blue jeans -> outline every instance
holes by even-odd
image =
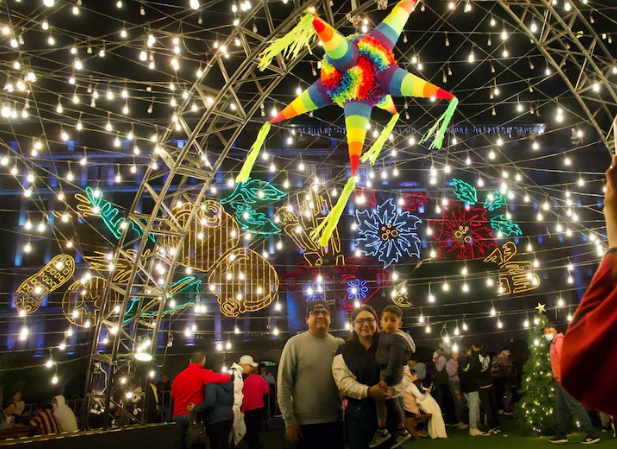
[[[587,432],[587,437],[596,439],[598,436],[597,432],[593,426],[586,410],[583,405],[571,396],[560,386],[556,384],[555,389],[556,411],[556,433],[555,437],[560,439],[567,438],[567,433],[569,420],[568,419],[569,412],[577,418],[583,431]]]
[[[460,382],[450,382],[449,386],[451,394],[455,407],[455,414],[457,422],[458,423],[464,422],[463,418],[464,400],[463,395],[460,390]],[[457,399],[457,392],[461,400]]]
[[[467,393],[463,393],[467,401],[469,409],[469,425],[471,429],[477,428],[478,423],[477,421],[479,416],[480,410],[480,400],[478,391]]]

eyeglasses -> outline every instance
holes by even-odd
[[[361,325],[367,324],[371,325],[375,323],[377,321],[373,318],[362,318],[354,321],[354,323],[363,326]]]
[[[323,316],[325,317],[330,315],[330,312],[326,310],[316,310],[309,313],[314,317]]]

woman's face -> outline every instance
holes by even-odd
[[[354,330],[359,338],[367,338],[372,337],[375,333],[377,329],[377,321],[372,313],[365,311],[361,311],[356,317],[354,323]]]

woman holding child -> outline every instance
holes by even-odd
[[[378,318],[377,314],[371,306],[365,305],[354,310],[351,316],[353,324],[353,330],[347,342],[340,347],[333,361],[333,373],[334,379],[340,391],[348,400],[345,416],[346,441],[351,449],[368,449],[373,441],[376,434],[381,429],[382,421],[378,429],[378,419],[376,402],[383,402],[391,398],[392,389],[379,377],[382,369],[376,359],[379,346],[379,339],[380,335],[377,328]],[[401,439],[402,435],[396,425],[387,431],[391,434],[395,434],[394,443]],[[391,443],[387,442],[379,445],[380,449],[387,449]],[[395,417],[388,413],[390,420]]]

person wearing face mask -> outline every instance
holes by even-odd
[[[307,303],[306,320],[309,330],[293,337],[288,340],[281,355],[278,374],[278,403],[285,423],[287,443],[302,449],[344,449],[343,416],[343,404],[332,375],[332,362],[338,348],[344,341],[329,334],[330,314],[328,303],[323,300],[315,300]]]
[[[556,426],[555,437],[548,441],[554,444],[563,444],[568,442],[567,434],[569,421],[568,412],[575,415],[582,429],[587,433],[587,437],[581,442],[584,444],[594,444],[600,441],[597,432],[593,426],[586,410],[583,405],[567,393],[561,386],[561,373],[562,353],[564,338],[564,334],[557,332],[555,323],[547,322],[544,326],[544,337],[551,343],[550,350],[550,359],[553,376],[558,383],[555,387],[556,417]]]
[[[62,428],[63,432],[74,432],[78,430],[77,422],[74,414],[70,407],[67,406],[64,396],[58,395],[53,398],[52,401],[53,414],[56,419]]]

